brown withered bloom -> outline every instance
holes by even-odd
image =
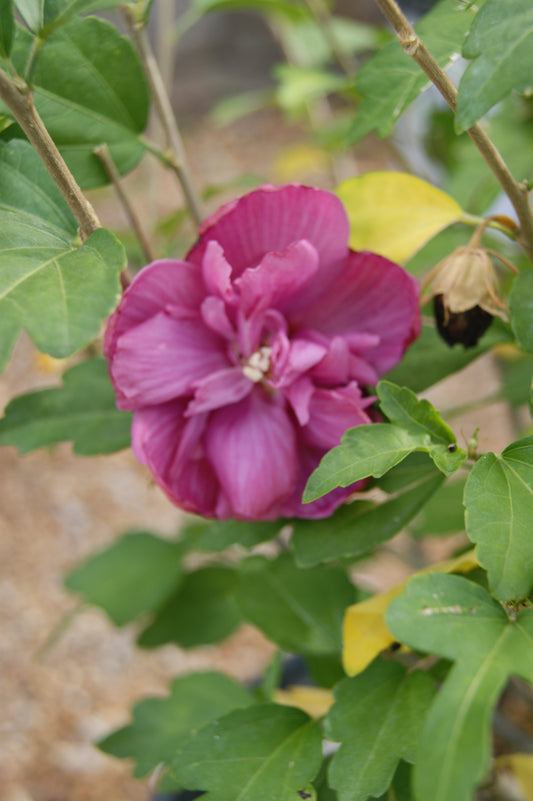
[[[466,348],[475,346],[490,325],[494,316],[507,320],[507,306],[499,295],[499,279],[491,256],[494,256],[515,272],[516,268],[497,252],[481,246],[480,239],[490,218],[480,225],[467,246],[457,248],[437,265],[428,276],[423,285],[423,290],[430,282],[432,286],[430,294],[425,296],[422,303],[434,297],[434,311],[437,328],[444,341],[451,346],[459,342]]]

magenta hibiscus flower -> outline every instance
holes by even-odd
[[[306,506],[300,502],[307,479],[326,451],[338,444],[345,429],[371,421],[369,407],[372,401],[365,389],[396,364],[420,329],[417,282],[399,266],[373,253],[348,250],[349,223],[340,199],[328,192],[295,184],[281,187],[265,186],[223,207],[201,227],[199,240],[183,261],[163,260],[150,264],[135,277],[110,320],[106,334],[105,350],[119,408],[133,410],[132,446],[137,459],[150,467],[155,479],[172,501],[185,510],[209,517],[255,520],[294,516],[316,518],[329,515],[357,486],[339,489]]]

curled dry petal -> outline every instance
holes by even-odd
[[[160,260],[142,270],[127,289],[106,330],[105,351],[119,406],[134,411],[132,442],[137,459],[148,466],[167,496],[183,509],[210,517],[245,519],[271,519],[294,516],[321,517],[331,514],[361,484],[339,489],[310,504],[301,504],[302,493],[310,473],[347,428],[372,421],[369,405],[374,401],[370,389],[384,372],[394,366],[420,330],[417,282],[397,265],[373,253],[352,253],[348,247],[349,223],[338,197],[318,189],[290,184],[282,187],[265,186],[223,207],[202,226],[199,240],[183,261]]]

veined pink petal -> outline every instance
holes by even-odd
[[[319,263],[317,250],[306,239],[289,245],[283,252],[267,253],[258,266],[247,268],[235,282],[240,294],[240,305],[246,315],[256,308],[266,309],[270,307],[285,312],[300,294],[302,289],[317,272]]]
[[[316,388],[308,375],[298,379],[284,390],[284,394],[293,410],[298,422],[300,426],[306,425],[309,421],[310,414],[309,409],[310,401]]]
[[[348,429],[358,425],[373,422],[365,410],[374,400],[364,396],[355,382],[354,382],[344,387],[333,389],[315,389],[309,404],[309,422],[302,428],[301,437],[308,445],[328,450],[340,443],[343,433]]]
[[[420,315],[418,307],[418,282],[399,266],[378,255],[366,252],[352,253],[346,262],[343,274],[320,301],[300,312],[290,321],[299,328],[310,328],[331,335],[348,335],[358,333],[379,335],[379,344],[374,348],[364,348],[364,360],[381,375],[397,363],[407,347],[420,332]]]
[[[201,306],[201,311],[202,317],[207,327],[227,340],[232,340],[236,338],[236,332],[227,314],[226,304],[221,298],[213,296],[208,296],[203,302]]]
[[[218,242],[211,240],[207,244],[202,261],[202,273],[208,296],[209,295],[219,296],[226,301],[230,301],[234,295],[231,280],[232,268],[230,264],[226,259],[222,248]]]
[[[210,517],[214,515],[218,491],[218,482],[210,465],[203,452],[201,440],[205,427],[207,415],[198,415],[185,422],[184,415],[185,401],[180,400],[143,409],[135,413],[132,428],[132,447],[138,461],[148,466],[152,472],[156,481],[172,501],[186,511]]]
[[[234,279],[250,267],[257,267],[267,253],[280,253],[293,243],[305,239],[314,246],[318,253],[321,267],[324,271],[323,281],[329,283],[337,275],[348,252],[349,222],[341,201],[334,194],[318,189],[294,184],[280,187],[264,186],[225,206],[203,224],[199,241],[188,254],[187,260],[200,265],[209,242],[214,239],[222,246],[226,260],[232,265]]]
[[[168,304],[172,304],[193,309],[197,309],[205,296],[205,291],[201,277],[197,267],[183,261],[173,260],[159,260],[148,265],[137,274],[123,294],[120,304],[110,320],[105,334],[104,351],[107,358],[113,357],[115,341],[122,333],[152,317]]]
[[[127,331],[116,340],[114,357],[111,366],[111,375],[115,386],[119,408],[132,409],[158,404],[176,398],[189,392],[193,383],[215,371],[228,366],[228,362],[218,337],[206,328],[199,317],[195,320],[178,320],[163,311],[153,317]]]
[[[272,385],[276,387],[285,387],[295,381],[297,377],[309,371],[322,360],[327,352],[326,348],[321,345],[303,338],[299,338],[295,337],[291,342],[287,353],[283,355],[282,359],[276,360],[273,353],[272,364]]]
[[[248,397],[236,404],[213,412],[205,435],[206,452],[233,511],[233,517],[243,519],[259,519],[268,517],[270,508],[281,501],[292,492],[298,471],[295,429],[286,411],[258,386]]]
[[[209,411],[238,402],[248,395],[253,387],[252,381],[244,375],[240,367],[231,367],[212,373],[202,380],[195,382],[194,398],[190,401],[185,412],[186,417],[203,412]]]

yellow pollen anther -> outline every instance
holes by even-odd
[[[261,381],[270,368],[271,347],[263,346],[252,354],[249,358],[246,364],[243,364],[242,371],[245,376],[255,383]]]

